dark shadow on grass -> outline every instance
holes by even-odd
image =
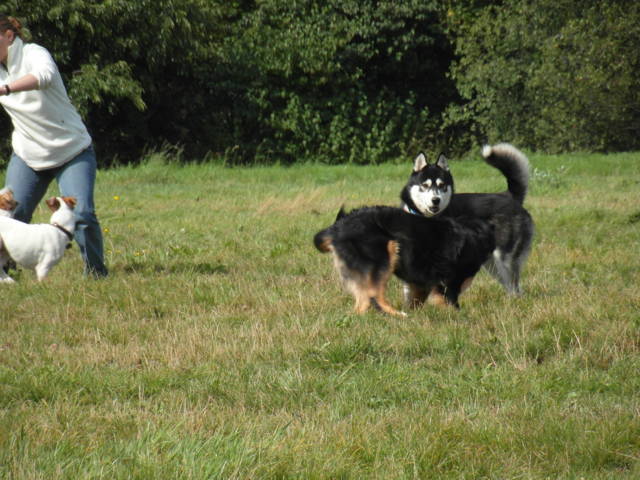
[[[229,273],[229,269],[224,264],[204,263],[186,263],[182,262],[167,264],[140,262],[133,262],[120,267],[126,273],[161,274],[192,273],[202,275],[216,275]]]

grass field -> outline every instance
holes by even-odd
[[[372,311],[360,317],[351,313],[352,299],[341,289],[329,256],[318,253],[312,245],[312,234],[331,223],[340,205],[395,204],[411,165],[269,167],[234,169],[211,165],[179,167],[154,156],[142,167],[100,171],[96,194],[112,275],[104,281],[84,280],[76,246],[40,285],[29,271],[20,271],[17,285],[0,287],[0,479],[640,479],[640,154],[531,156],[533,171],[527,205],[538,225],[534,247],[523,276],[524,297],[511,299],[484,271],[462,298],[460,312],[426,307],[401,320]],[[452,163],[458,191],[499,191],[505,183],[498,173],[477,159]],[[389,293],[393,305],[401,304],[400,283],[393,279]],[[38,210],[36,221],[47,221],[44,209]]]

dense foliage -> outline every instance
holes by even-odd
[[[462,151],[485,141],[513,141],[526,148],[548,151],[637,149],[640,145],[640,76],[640,7],[634,2],[615,0],[576,2],[572,0],[430,0],[294,0],[287,2],[276,0],[29,0],[1,2],[0,9],[19,18],[29,30],[31,40],[46,46],[56,58],[72,99],[87,121],[105,164],[114,160],[135,161],[144,149],[178,144],[188,159],[222,155],[230,162],[291,162],[310,159],[326,162],[374,163],[425,149],[447,148]],[[3,114],[0,128],[9,139],[10,124]]]
[[[414,0],[408,2],[344,0],[289,2],[266,0],[242,19],[239,34],[224,44],[225,62],[245,72],[245,76],[235,76],[246,121],[255,125],[248,132],[251,137],[242,139],[245,148],[255,148],[257,159],[282,158],[289,160],[303,158],[364,163],[396,155],[426,134],[432,115],[438,115],[446,105],[446,98],[456,93],[446,74],[452,53],[439,21],[437,2]]]
[[[502,7],[490,6],[479,11],[477,19],[462,28],[457,40],[459,58],[453,65],[452,74],[465,101],[462,105],[450,110],[450,121],[467,121],[490,139],[508,139],[530,148],[556,152],[576,150],[620,151],[640,148],[640,77],[640,6],[639,2],[586,0],[579,3],[572,0],[510,0]]]

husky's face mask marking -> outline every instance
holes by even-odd
[[[453,193],[453,186],[447,160],[445,156],[441,154],[435,164],[428,164],[423,154],[419,154],[414,163],[414,184],[409,187],[409,194],[415,206],[423,216],[431,217],[436,215],[448,207]]]

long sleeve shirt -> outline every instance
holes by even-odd
[[[36,44],[24,42],[17,36],[9,47],[6,68],[0,67],[0,85],[5,85],[28,74],[34,75],[39,82],[36,90],[18,92],[0,97],[0,102],[9,115],[13,124],[12,147],[15,153],[30,167],[35,170],[44,170],[57,167],[71,160],[90,145],[92,140],[79,114],[70,101],[58,69],[50,53],[44,48]]]

